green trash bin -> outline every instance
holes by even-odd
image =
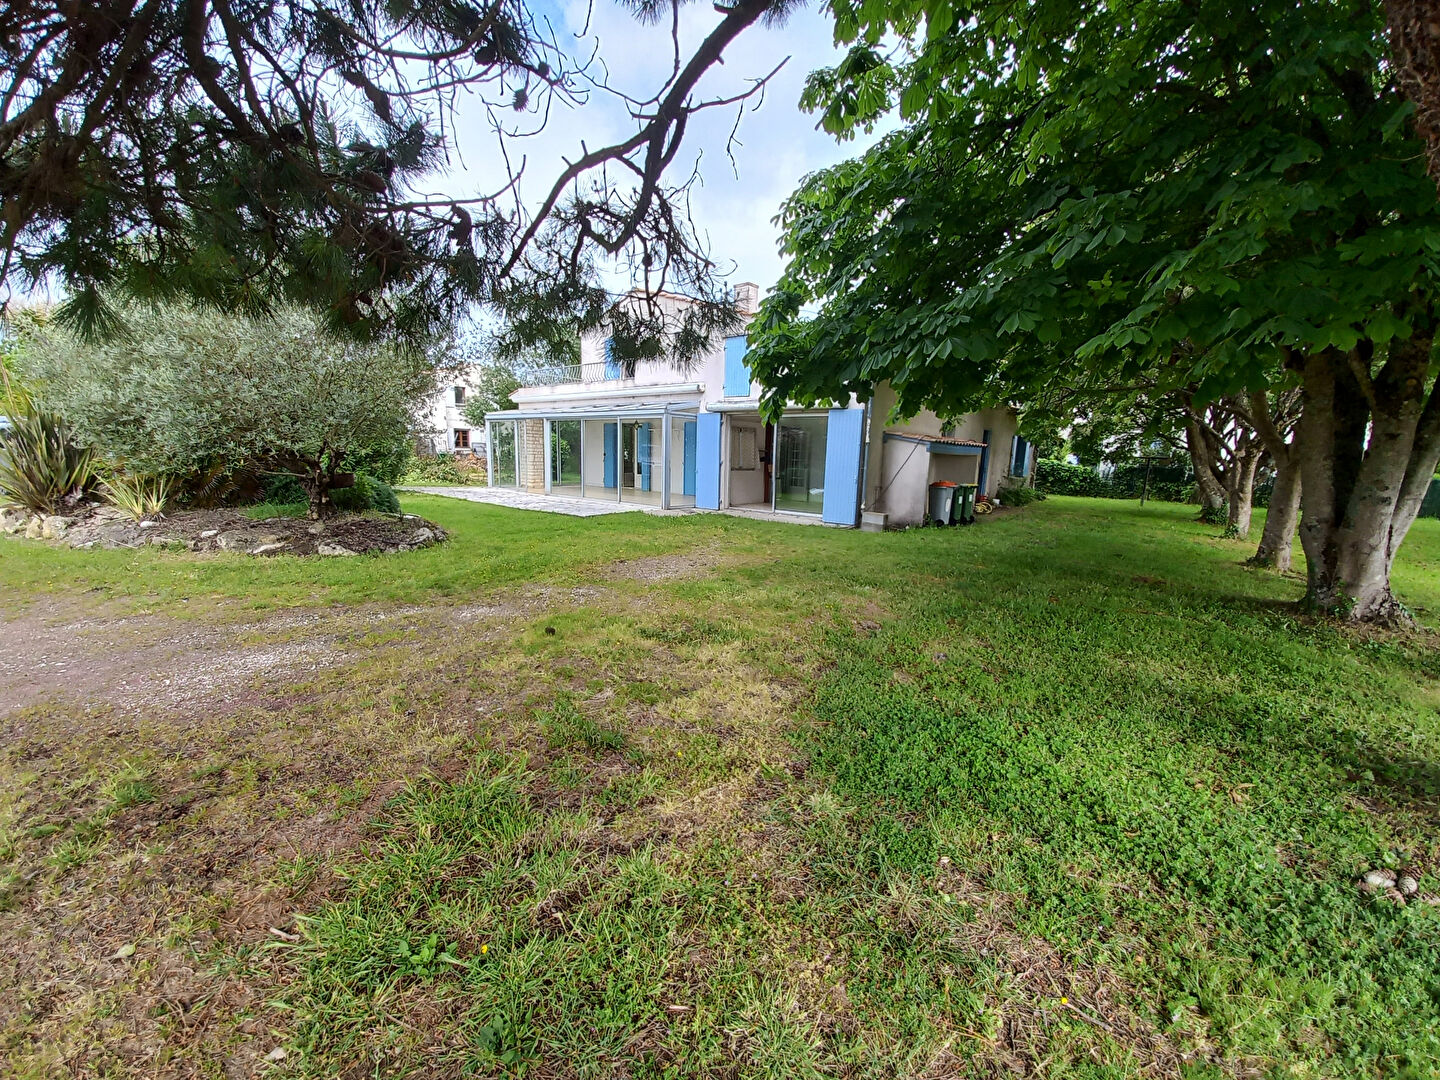
[[[956,493],[954,512],[954,520],[957,524],[968,525],[973,523],[975,519],[975,506],[978,489],[977,485],[967,484],[958,486]]]
[[[955,496],[957,484],[947,481],[937,481],[929,485],[929,517],[931,525],[946,526],[954,524]]]

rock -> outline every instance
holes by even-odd
[[[156,527],[158,523],[152,520],[141,520],[138,524],[140,528],[152,528]]]
[[[0,512],[0,532],[11,535],[23,532],[28,524],[29,516],[25,511],[7,509]]]
[[[1407,902],[1403,894],[1396,888],[1389,888],[1385,890],[1385,897],[1401,906],[1405,906]]]
[[[72,518],[59,515],[49,515],[42,518],[42,539],[59,539],[64,538],[69,528],[73,522]]]
[[[278,1046],[265,1055],[265,1060],[271,1062],[280,1062],[285,1060],[287,1056],[287,1052],[284,1047]]]
[[[30,539],[41,539],[43,534],[43,522],[41,518],[37,516],[28,520],[24,534],[25,538]]]
[[[217,529],[209,529],[203,530],[199,533],[199,539],[210,539],[218,535],[220,531]]]
[[[325,530],[325,525],[323,521],[319,521],[309,526],[306,530],[312,535],[321,535]]]
[[[1364,883],[1375,889],[1390,889],[1396,885],[1396,876],[1393,871],[1385,869],[1369,871],[1363,878]]]
[[[242,533],[235,533],[221,533],[216,540],[217,546],[224,551],[247,551],[254,538]]]
[[[319,543],[316,549],[317,554],[323,556],[356,556],[358,553],[339,544],[331,543]]]
[[[285,543],[278,540],[274,542],[263,543],[248,552],[252,555],[258,555],[273,554],[285,549],[289,546]]]
[[[1398,879],[1397,886],[1398,891],[1407,898],[1415,896],[1419,891],[1419,882],[1415,877],[1407,874],[1402,876]]]

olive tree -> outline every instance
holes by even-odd
[[[327,333],[313,312],[286,307],[263,319],[228,315],[186,304],[115,304],[120,320],[118,332],[95,343],[55,325],[32,321],[23,331],[18,363],[40,398],[69,422],[78,437],[114,464],[136,472],[182,476],[198,474],[219,462],[260,462],[266,468],[295,475],[308,491],[310,517],[329,514],[331,489],[356,453],[408,438],[419,404],[433,387],[436,374],[433,360],[418,350]]]

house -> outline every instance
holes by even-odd
[[[888,384],[878,385],[869,404],[851,400],[832,408],[787,410],[775,424],[760,415],[760,386],[751,379],[743,333],[719,340],[693,369],[683,371],[664,361],[640,362],[630,377],[609,356],[609,340],[602,330],[582,337],[580,362],[514,394],[515,409],[488,414],[485,423],[491,485],[559,496],[599,498],[666,508],[688,507],[811,519],[838,526],[857,526],[863,512],[882,514],[891,526],[921,524],[925,518],[928,484],[937,481],[974,484],[991,496],[1004,483],[1023,483],[1030,474],[1034,453],[1016,434],[1016,415],[1009,409],[988,410],[945,423],[929,412],[898,424],[889,419],[895,396]],[[743,317],[752,317],[760,299],[757,285],[742,282],[733,295]],[[663,303],[679,305],[692,302],[681,296],[664,295]]]
[[[465,405],[474,388],[463,375],[444,379],[437,387],[435,392],[426,402],[419,419],[421,449],[434,453],[484,453],[484,428],[475,430],[465,415]]]

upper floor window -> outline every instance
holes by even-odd
[[[604,342],[605,370],[605,376],[607,380],[623,378],[623,371],[621,363],[614,358],[613,337],[607,337]]]
[[[464,405],[466,400],[466,387],[458,385],[453,387],[454,404],[458,406]]]
[[[1027,440],[1017,435],[1014,439],[1012,447],[1012,459],[1009,472],[1014,476],[1025,476],[1028,471],[1028,464],[1030,445]]]

